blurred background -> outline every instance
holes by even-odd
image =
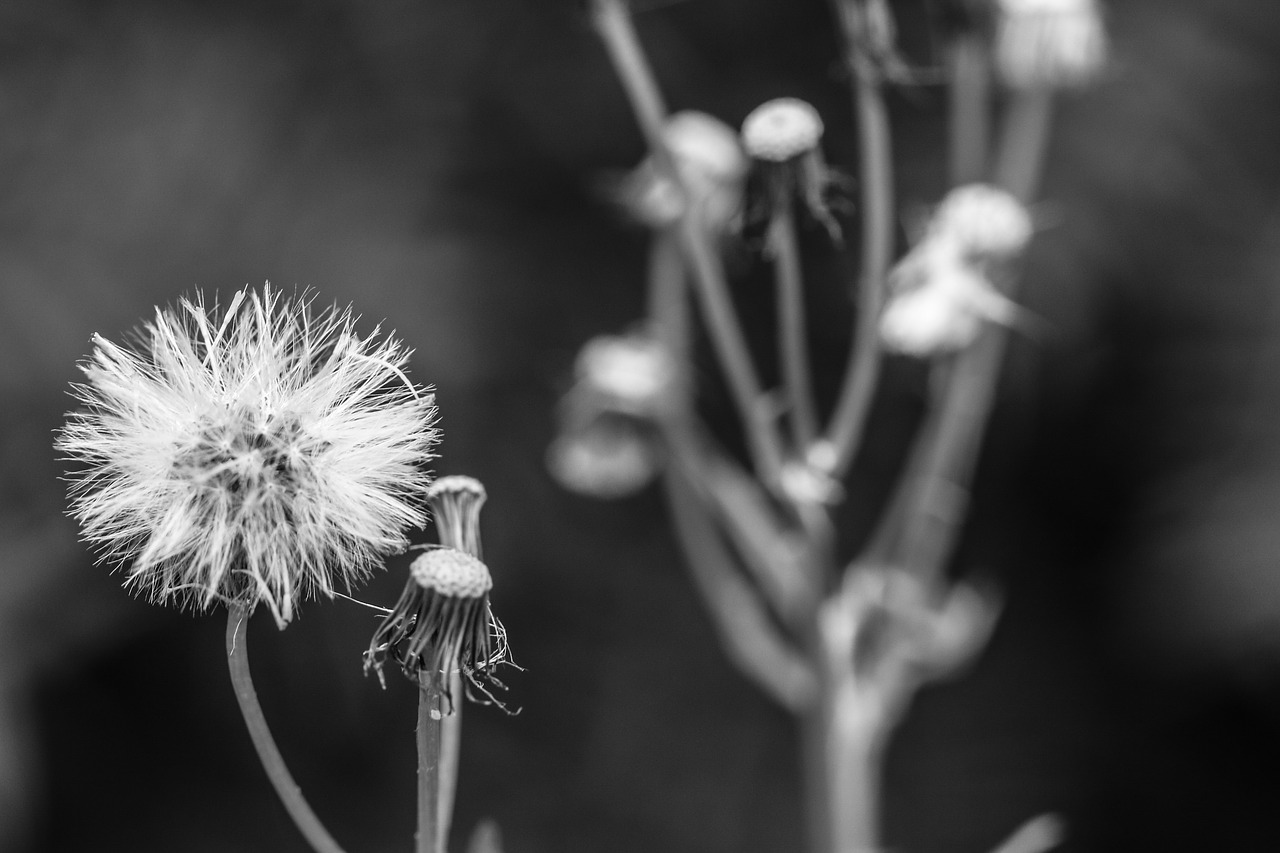
[[[437,386],[445,436],[438,472],[474,474],[489,486],[484,543],[519,672],[509,678],[519,717],[468,707],[454,846],[486,815],[501,823],[508,853],[748,853],[799,849],[800,809],[792,723],[726,663],[686,576],[655,492],[603,504],[561,492],[542,465],[576,348],[591,335],[622,329],[642,310],[644,239],[597,198],[600,174],[628,168],[644,154],[625,101],[578,3],[522,0],[7,1],[0,5],[0,714],[0,851],[305,851],[258,766],[226,678],[220,615],[194,616],[135,602],[76,539],[51,443],[93,331],[114,339],[181,294],[264,283],[304,286],[392,327],[415,349],[414,378]],[[998,579],[1008,604],[990,648],[964,678],[923,691],[888,756],[885,837],[895,851],[980,853],[1034,814],[1055,810],[1073,827],[1068,851],[1280,849],[1280,401],[1280,8],[1270,0],[1121,0],[1109,4],[1115,60],[1103,83],[1062,103],[1023,294],[1054,331],[1013,346],[956,572]],[[393,678],[384,693],[359,665],[376,617],[350,602],[312,602],[283,634],[261,613],[251,626],[260,696],[297,778],[338,839],[352,852],[410,849],[414,817],[413,689]],[[736,125],[757,102],[784,94],[810,99],[828,120],[827,159],[853,164],[852,126],[826,5],[818,0],[691,0],[645,11],[638,24],[674,108],[703,108]],[[941,193],[942,92],[926,86],[892,96],[902,203],[923,205]],[[864,476],[891,477],[896,427],[919,411],[925,380],[919,367],[895,360],[888,368]],[[907,53],[918,63],[936,60],[924,0],[897,0]],[[385,606],[399,594],[408,560],[398,557],[361,597]],[[843,320],[814,330],[825,363],[840,364]],[[741,292],[744,311],[768,305]]]

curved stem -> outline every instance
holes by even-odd
[[[231,680],[241,712],[262,765],[286,809],[300,831],[317,853],[342,853],[342,849],[323,826],[304,798],[299,787],[294,781],[273,738],[258,700],[250,672],[248,658],[247,624],[243,633],[239,631],[240,626],[247,621],[248,611],[243,605],[229,605],[226,635],[226,649]]]
[[[845,472],[858,448],[877,384],[881,352],[877,330],[884,294],[884,288],[893,248],[894,209],[892,196],[893,178],[890,127],[879,84],[870,65],[854,54],[856,47],[850,44],[849,66],[854,76],[855,97],[860,145],[860,159],[862,238],[862,261],[858,287],[856,337],[851,348],[843,386],[826,436],[835,452],[831,470],[837,477]]]
[[[769,226],[768,245],[772,255],[775,276],[779,351],[789,412],[789,420],[793,442],[802,452],[817,435],[817,418],[811,381],[803,298],[802,272],[795,231],[794,215],[789,187],[776,189],[772,203],[774,212]]]

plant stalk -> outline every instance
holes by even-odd
[[[444,848],[441,815],[441,775],[442,723],[445,709],[443,691],[437,675],[424,672],[419,672],[419,697],[416,736],[416,743],[418,760],[416,853],[443,853]]]
[[[249,667],[247,628],[248,609],[240,604],[230,604],[228,608],[228,619],[226,633],[226,647],[230,676],[239,706],[260,761],[288,813],[303,835],[317,853],[342,853],[342,849],[323,826],[303,796],[299,787],[293,779],[273,738],[258,700]],[[239,629],[243,623],[245,628],[242,633]]]

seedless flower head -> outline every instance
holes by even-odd
[[[73,389],[85,408],[70,414],[55,446],[80,467],[70,474],[71,511],[104,560],[128,565],[126,585],[154,602],[188,604],[202,610],[219,600],[251,607],[264,602],[282,627],[289,622],[299,599],[354,586],[387,554],[405,549],[404,529],[426,522],[421,496],[430,481],[425,467],[436,441],[434,396],[405,376],[410,351],[393,337],[358,336],[351,309],[314,311],[307,296],[286,298],[269,286],[238,291],[224,310],[199,295],[158,311],[127,347],[94,335],[92,356],[81,365],[87,381]]]
[[[410,577],[399,600],[374,635],[365,657],[365,670],[374,669],[382,680],[384,663],[390,654],[410,680],[431,679],[450,700],[448,676],[457,671],[467,680],[468,692],[473,688],[489,701],[501,705],[492,693],[504,686],[494,677],[493,669],[508,660],[505,628],[491,613],[489,596],[493,581],[486,565],[477,558],[454,548],[442,546],[426,549],[411,565]]]
[[[434,516],[440,540],[446,546],[457,549],[478,559],[483,558],[479,528],[479,513],[488,495],[482,483],[473,477],[461,475],[452,475],[439,478],[428,488],[426,496]]]
[[[1008,85],[1018,89],[1079,86],[1091,82],[1103,68],[1107,52],[1106,34],[1097,0],[998,0],[998,17],[994,51],[997,68]]]
[[[773,162],[784,162],[807,152],[816,150],[824,132],[824,125],[816,109],[804,100],[788,97],[771,100],[755,108],[745,119],[742,126],[742,140],[747,153],[758,159]]]
[[[936,209],[930,224],[931,238],[955,240],[960,251],[972,260],[987,260],[1010,257],[1022,251],[1030,240],[1035,228],[1026,207],[1007,191],[987,184],[971,184],[952,189]]]

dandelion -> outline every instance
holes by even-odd
[[[410,381],[405,372],[410,351],[393,337],[358,336],[350,308],[313,312],[309,297],[286,298],[268,285],[261,291],[240,289],[224,310],[199,295],[162,309],[124,347],[95,334],[93,355],[80,366],[88,380],[73,391],[85,408],[69,415],[56,447],[82,467],[71,473],[72,512],[105,561],[128,565],[125,586],[156,603],[175,603],[205,610],[218,600],[248,611],[263,602],[283,629],[300,600],[321,593],[330,596],[363,580],[385,555],[406,548],[405,528],[426,523],[420,496],[430,480],[424,467],[436,442],[434,395]]]
[[[1097,0],[998,0],[999,13],[994,51],[997,68],[1008,85],[1018,89],[1081,86],[1095,79],[1105,63],[1107,43],[1101,14]]]

